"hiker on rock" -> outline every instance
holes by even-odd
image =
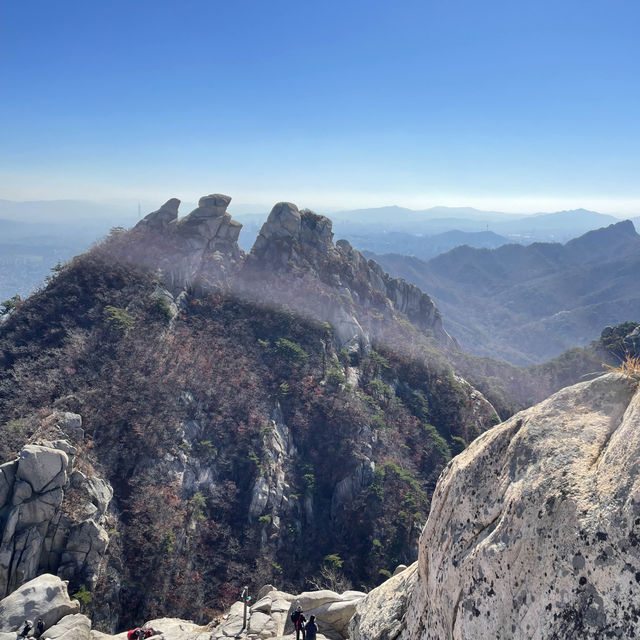
[[[306,640],[316,640],[317,630],[318,632],[318,627],[315,621],[317,616],[311,614],[309,622],[305,625],[306,636]]]
[[[20,634],[19,637],[27,637],[33,628],[33,623],[29,620],[24,620],[24,625]]]
[[[300,640],[300,633],[302,633],[302,640],[305,640],[306,634],[305,629],[305,625],[306,619],[299,605],[291,615],[291,619],[295,626],[296,632],[296,640]]]
[[[41,637],[45,629],[45,625],[43,620],[42,618],[38,618],[36,622],[36,628],[37,638]]]

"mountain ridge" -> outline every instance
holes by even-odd
[[[334,244],[329,220],[285,202],[275,206],[252,256],[245,257],[235,243],[239,229],[226,212],[227,196],[205,196],[190,215],[178,219],[177,200],[170,200],[130,231],[115,229],[105,241],[61,268],[44,289],[18,304],[0,326],[0,410],[2,420],[1,459],[13,469],[26,444],[45,448],[52,459],[69,457],[59,446],[73,452],[66,478],[59,478],[55,502],[47,493],[30,496],[34,504],[49,501],[34,520],[24,506],[24,487],[13,484],[0,520],[16,522],[15,534],[6,536],[0,550],[0,568],[11,585],[39,573],[64,571],[72,590],[84,589],[92,594],[91,616],[99,627],[111,631],[140,619],[153,619],[171,609],[176,616],[206,620],[212,601],[226,606],[242,584],[261,585],[275,580],[302,588],[336,557],[341,581],[374,586],[400,563],[412,560],[437,475],[452,455],[500,419],[485,397],[452,370],[443,353],[452,338],[438,332],[439,315],[430,298],[413,285],[394,280],[344,242]],[[99,478],[113,493],[96,514],[87,502],[87,480],[76,472]],[[90,563],[66,561],[81,558],[85,542],[96,551]],[[94,526],[86,523],[86,513],[95,513]]]
[[[640,239],[631,221],[622,221],[603,229],[592,231],[563,245],[556,243],[535,243],[526,246],[509,244],[496,249],[479,249],[459,247],[427,261],[395,255],[376,256],[377,261],[392,274],[406,278],[430,292],[444,315],[446,323],[465,349],[480,355],[488,355],[518,364],[541,362],[571,347],[586,343],[596,338],[603,326],[617,324],[640,314],[640,298],[634,295],[634,271],[640,267],[638,253]]]

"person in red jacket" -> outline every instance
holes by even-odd
[[[145,640],[159,633],[152,628],[141,628],[137,627],[127,632],[127,640]]]

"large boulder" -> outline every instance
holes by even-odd
[[[395,640],[404,628],[404,618],[410,596],[416,584],[418,575],[416,562],[409,567],[397,573],[392,577],[370,592],[357,604],[355,612],[349,623],[348,634],[351,640]]]
[[[277,263],[285,262],[289,255],[288,249],[279,247],[277,241],[281,239],[296,239],[300,237],[301,215],[295,203],[281,202],[274,205],[266,221],[262,227],[251,250],[251,255],[262,259],[273,260]]]
[[[640,632],[640,396],[637,381],[617,373],[567,388],[482,435],[443,471],[433,497],[431,512],[419,544],[419,581],[413,592],[402,637],[407,640],[490,638],[581,640],[637,637]]]
[[[91,636],[91,621],[87,616],[80,614],[72,614],[64,617],[55,625],[48,629],[46,629],[45,636],[48,640],[90,640]]]
[[[66,484],[67,478],[68,456],[64,451],[43,446],[35,445],[27,445],[20,451],[16,476],[18,480],[22,480],[28,483],[34,493],[41,493],[62,487]]]
[[[193,248],[205,248],[216,238],[235,242],[242,227],[240,223],[233,221],[226,210],[231,200],[230,196],[219,194],[214,194],[200,198],[198,207],[187,216],[178,222],[178,228],[181,235],[190,239]],[[237,231],[234,238],[230,229]]]
[[[84,431],[81,424],[83,424],[81,415],[70,412],[58,412],[54,414],[54,420],[62,435],[70,439],[74,442],[81,442],[84,437]]]
[[[291,618],[291,614],[296,607],[300,606],[308,620],[311,615],[316,615],[319,628],[323,638],[334,640],[343,640],[348,636],[347,627],[358,603],[366,594],[356,591],[348,591],[341,594],[328,590],[310,592],[294,595],[277,590],[269,585],[269,589],[261,589],[258,593],[262,596],[247,611],[247,622],[246,631],[249,636],[263,639],[289,637],[295,637],[295,632]],[[220,639],[235,637],[244,630],[244,603],[236,602],[211,631],[211,637]]]
[[[348,636],[348,624],[355,611],[357,603],[365,597],[364,592],[350,591],[340,594],[330,590],[317,590],[319,591],[304,592],[294,597],[289,614],[297,607],[300,606],[307,619],[312,615],[316,616],[319,627],[323,634],[330,638],[340,639]],[[293,631],[293,627],[289,615],[284,629],[285,633]]]
[[[78,613],[80,606],[78,601],[70,599],[67,590],[67,583],[56,576],[49,574],[43,574],[28,582],[0,601],[0,632],[9,632],[16,631],[26,618],[34,621],[39,617],[43,619],[46,629],[53,626],[66,616]]]

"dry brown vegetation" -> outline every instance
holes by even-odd
[[[640,381],[640,355],[636,355],[626,354],[626,355],[619,365],[615,366],[604,364],[603,366],[610,371],[622,374],[633,378],[636,380]]]

